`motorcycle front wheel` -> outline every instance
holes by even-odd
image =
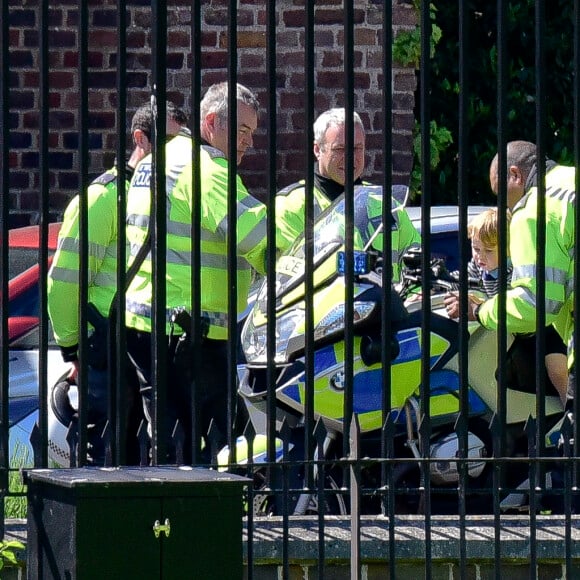
[[[255,472],[252,496],[249,503],[252,507],[254,517],[266,517],[274,515],[318,515],[322,504],[325,515],[348,515],[345,499],[345,495],[342,491],[334,476],[329,474],[325,475],[324,490],[320,495],[317,490],[312,493],[301,492],[297,489],[287,490],[277,485],[274,490],[268,484],[266,470],[261,468]]]

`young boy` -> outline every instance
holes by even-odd
[[[478,214],[468,226],[468,236],[471,240],[472,258],[468,265],[468,275],[481,281],[481,289],[490,298],[499,292],[499,262],[497,209],[493,208]],[[514,336],[514,340],[508,352],[508,382],[528,390],[535,388],[535,366],[529,362],[535,360],[536,338],[534,334],[520,334]],[[545,328],[545,364],[547,377],[558,393],[563,403],[565,403],[568,379],[566,346],[552,325]],[[508,256],[508,281],[511,277],[511,266]],[[512,215],[508,212],[508,227]]]

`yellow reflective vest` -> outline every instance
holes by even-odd
[[[545,285],[545,301],[546,323],[554,325],[563,339],[570,347],[573,331],[573,308],[575,209],[575,168],[549,164],[546,176],[545,204],[546,210]],[[514,208],[510,228],[510,252],[513,269],[510,289],[506,293],[507,330],[516,333],[536,332],[537,281],[541,274],[537,268],[537,187],[534,181],[535,171],[533,171],[528,181],[526,194]],[[480,307],[478,317],[482,326],[494,330],[498,328],[498,308],[500,296],[495,296]],[[569,365],[573,360],[573,354],[570,348]]]
[[[278,248],[285,250],[305,230],[305,208],[306,200],[305,183],[301,181],[282,190],[276,195],[276,209],[277,243]],[[392,248],[391,260],[393,267],[393,280],[398,281],[400,274],[400,263],[402,256],[411,245],[421,245],[421,236],[414,227],[404,207],[391,197],[391,210],[393,221],[386,228],[391,230]],[[368,224],[370,228],[376,228],[381,223],[382,213],[382,188],[363,182],[355,188],[368,187],[369,192],[368,203]],[[333,203],[318,187],[314,186],[313,193],[315,218]],[[381,232],[373,243],[373,247],[379,251],[383,251],[383,236]],[[372,232],[360,232],[362,239],[367,239]]]
[[[228,201],[228,163],[222,152],[210,147],[201,147],[200,154],[201,192],[194,192],[192,180],[192,141],[190,137],[178,135],[166,145],[167,239],[166,270],[166,305],[167,333],[170,329],[169,317],[174,307],[192,308],[192,294],[191,290],[192,212],[194,202],[200,204],[201,218],[200,228],[201,292],[200,300],[202,315],[209,319],[209,339],[227,339],[228,313],[228,290],[229,286],[227,261]],[[236,186],[237,202],[237,312],[245,310],[251,279],[251,268],[264,274],[266,245],[266,207],[249,194],[238,175]],[[153,159],[148,155],[136,168],[128,194],[127,221],[127,240],[130,246],[131,260],[136,256],[145,239],[150,222],[150,185]],[[152,297],[152,261],[149,253],[130,285],[126,295],[126,322],[128,327],[151,333]]]
[[[99,311],[103,316],[108,317],[111,303],[116,293],[117,248],[117,170],[115,167],[100,175],[87,189],[88,247],[88,299]],[[77,195],[67,207],[59,234],[57,249],[48,275],[47,292],[48,310],[57,344],[62,347],[71,347],[77,345],[79,340],[79,262],[80,246],[79,223],[79,199]]]

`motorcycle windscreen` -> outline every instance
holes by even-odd
[[[276,268],[276,334],[277,338],[276,353],[276,362],[287,362],[292,353],[287,353],[285,345],[304,335],[305,329],[303,324],[306,269],[306,241],[304,235],[300,235],[285,255],[279,258]],[[337,267],[337,253],[345,248],[345,202],[343,194],[318,217],[313,229],[313,286],[315,290],[314,302],[320,298],[319,294],[326,294],[330,286],[335,293],[333,282],[338,276]],[[354,193],[354,250],[361,250],[366,248],[372,239],[382,240],[382,236],[375,236],[382,228],[382,186],[356,186]],[[242,346],[248,362],[266,363],[267,305],[268,286],[266,280],[258,292],[254,307],[242,331]],[[337,295],[336,300],[344,302],[344,298]]]

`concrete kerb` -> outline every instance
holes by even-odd
[[[571,537],[571,559],[580,559],[580,519],[574,515],[567,529],[564,516],[540,516],[536,518],[535,535],[531,534],[529,516],[501,516],[499,528],[499,542],[502,560],[529,560],[532,541],[535,546],[538,560],[561,561],[565,559],[566,535]],[[391,534],[395,543],[395,559],[404,561],[425,560],[427,535],[424,516],[397,516],[391,526],[388,517],[375,516],[361,518],[361,560],[366,561],[384,561],[389,559],[389,544]],[[467,560],[491,560],[495,558],[496,528],[494,516],[470,516],[465,519],[463,533]],[[288,559],[293,562],[318,559],[319,545],[319,525],[317,516],[291,518],[288,530]],[[430,522],[430,539],[431,559],[436,560],[460,559],[462,532],[457,516],[434,516]],[[279,517],[255,519],[252,539],[253,556],[256,561],[283,561],[283,519]],[[325,558],[331,560],[349,559],[351,547],[351,523],[349,517],[331,516],[325,519],[323,532]],[[248,535],[244,527],[244,548],[247,555]]]
[[[531,532],[529,515],[501,516],[499,527],[499,542],[502,561],[529,561],[532,542],[535,546],[538,561],[564,561],[566,554],[566,536],[570,536],[570,557],[574,560],[580,559],[580,516],[573,516],[568,527],[564,516],[536,516],[535,533]],[[362,516],[360,526],[361,560],[369,563],[389,560],[389,547],[391,534],[395,543],[394,552],[396,559],[402,561],[419,561],[425,559],[427,535],[424,516],[396,516],[391,525],[388,518],[380,516]],[[458,516],[433,516],[430,521],[430,547],[432,560],[459,560],[462,537],[464,537],[466,560],[471,561],[493,560],[495,556],[496,536],[496,523],[493,516],[467,516],[462,532]],[[287,531],[288,561],[293,562],[317,561],[319,554],[319,523],[316,515],[290,518]],[[282,562],[284,558],[284,521],[282,517],[255,518],[252,539],[252,551],[255,562]],[[346,561],[350,559],[351,549],[351,522],[349,517],[339,516],[326,516],[323,530],[325,559],[331,561]],[[26,544],[26,520],[9,520],[5,520],[5,540],[18,539]],[[244,560],[247,560],[248,546],[247,525],[244,521]]]

